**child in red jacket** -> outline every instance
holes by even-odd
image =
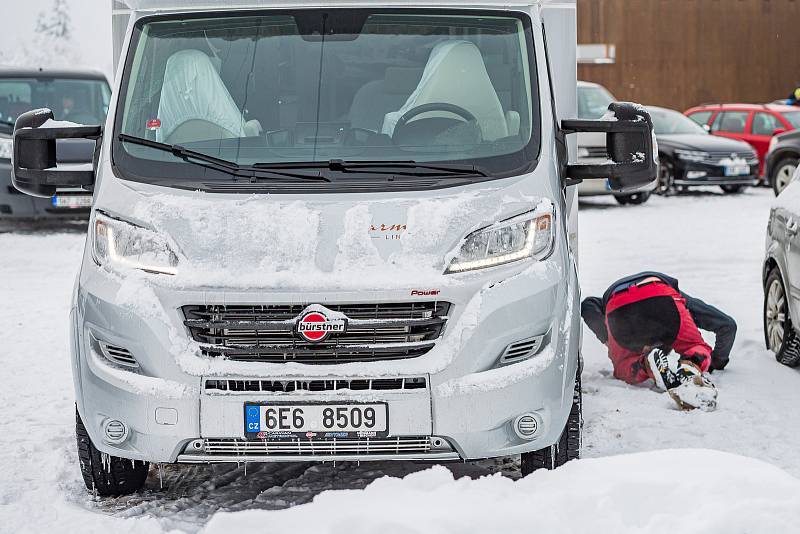
[[[582,315],[588,326],[607,347],[614,367],[614,376],[631,384],[639,383],[652,378],[660,389],[668,391],[679,406],[686,409],[699,408],[710,410],[716,407],[717,392],[707,375],[709,371],[722,369],[727,365],[736,330],[735,320],[713,307],[680,292],[677,280],[661,273],[645,272],[622,279],[611,285],[602,299],[594,297],[587,298],[582,305]],[[717,335],[714,350],[704,340],[697,327],[712,331]]]

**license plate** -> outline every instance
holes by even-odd
[[[750,169],[749,165],[730,165],[725,167],[725,176],[735,176],[750,175]]]
[[[92,206],[92,195],[57,195],[52,198],[52,205],[57,208],[87,208]]]
[[[250,438],[273,439],[301,437],[306,438],[339,438],[384,436],[388,434],[388,407],[386,403],[355,404],[335,404],[245,403],[244,408],[245,435]]]

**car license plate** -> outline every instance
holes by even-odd
[[[749,165],[730,165],[725,167],[725,176],[741,176],[750,174],[750,169]]]
[[[337,404],[245,403],[244,408],[245,435],[250,438],[271,439],[279,439],[285,437],[325,438],[372,437],[388,435],[388,407],[386,403],[355,404]]]
[[[77,208],[87,208],[92,206],[92,195],[57,195],[52,198],[52,205],[57,208],[68,208],[72,209]]]

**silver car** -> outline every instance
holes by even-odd
[[[763,310],[765,338],[768,349],[774,352],[778,361],[792,367],[800,366],[800,168],[790,182],[780,194],[773,205],[769,220],[766,247],[766,259],[763,272],[764,288],[765,293]]]

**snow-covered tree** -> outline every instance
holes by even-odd
[[[71,19],[67,4],[67,0],[53,0],[53,6],[51,12],[40,12],[38,19],[36,29],[37,34],[43,34],[58,39],[71,40],[72,35],[71,28]]]
[[[52,8],[39,14],[32,37],[26,42],[22,42],[18,48],[12,51],[0,52],[0,64],[39,67],[66,67],[80,64],[81,55],[77,46],[72,40],[72,25],[70,13],[69,0],[52,0]]]

